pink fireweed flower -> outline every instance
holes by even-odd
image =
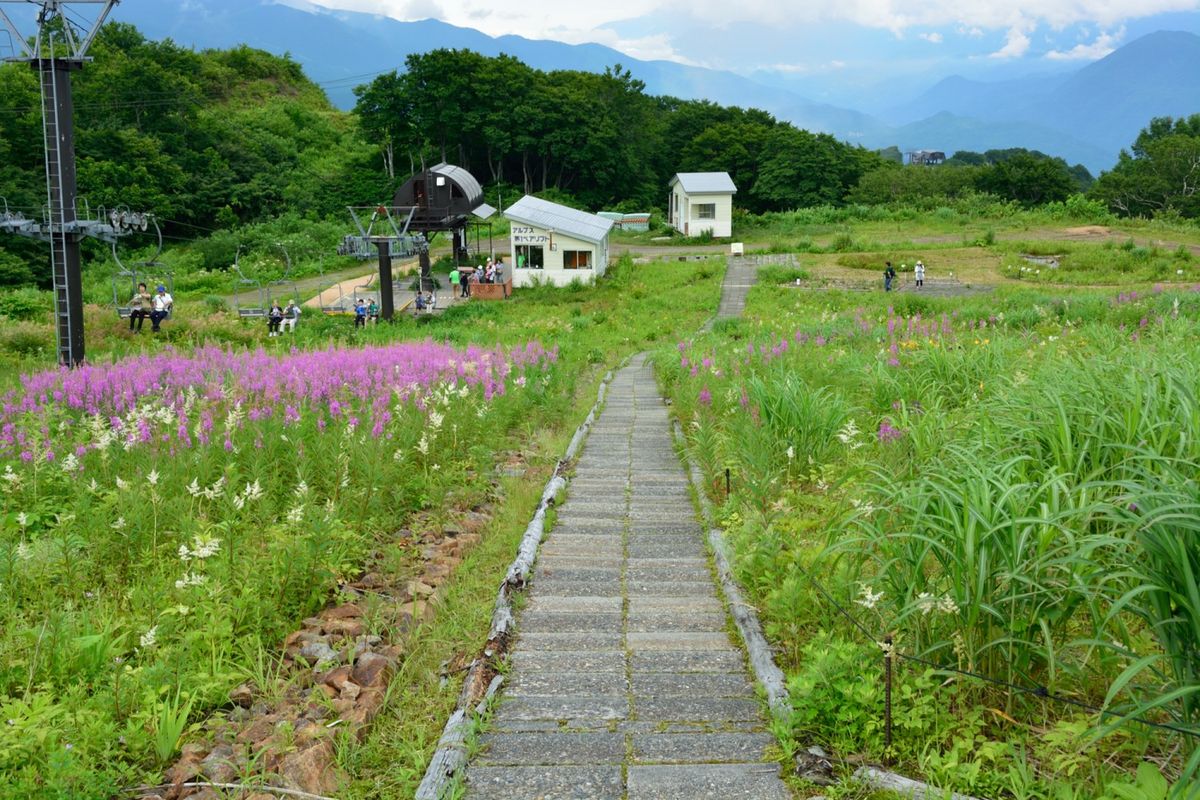
[[[707,387],[701,389],[698,395],[698,402],[705,406],[711,406],[712,400],[712,395],[710,391]]]

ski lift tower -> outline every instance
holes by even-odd
[[[4,60],[29,63],[40,75],[48,203],[46,218],[33,235],[50,243],[51,264],[56,305],[55,322],[60,364],[74,367],[84,361],[84,340],[80,241],[86,236],[114,232],[104,220],[78,220],[71,72],[81,69],[88,60],[87,52],[94,38],[118,0],[0,0],[0,27],[10,35],[15,55]],[[5,6],[34,7],[38,9],[36,34],[31,47],[5,10]],[[79,29],[68,15],[68,8],[87,5],[98,9],[88,30]]]

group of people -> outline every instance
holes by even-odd
[[[890,261],[886,261],[883,275],[885,291],[890,292],[892,290],[897,274],[895,269]],[[922,288],[924,284],[925,270],[925,266],[919,258],[913,266],[914,284],[917,289]]]
[[[432,291],[424,294],[419,291],[416,293],[414,305],[417,313],[425,312],[432,313],[436,310],[437,300],[436,296]]]
[[[269,337],[279,336],[281,328],[294,333],[301,311],[294,301],[289,301],[286,307],[281,307],[277,301],[272,304],[267,315],[268,331]]]
[[[460,292],[459,296],[464,298],[471,297],[471,285],[476,283],[489,284],[504,284],[504,262],[498,257],[493,261],[490,257],[485,264],[478,267],[461,270],[456,266],[449,275],[451,287],[458,287]]]
[[[361,327],[365,328],[368,321],[372,324],[377,323],[380,315],[380,307],[373,296],[368,302],[361,298],[356,299],[354,306],[354,327],[357,328]]]
[[[139,283],[129,303],[129,324],[131,332],[140,333],[145,319],[150,318],[152,325],[152,333],[160,332],[161,321],[169,316],[173,308],[173,298],[162,284],[157,285],[155,294],[151,295],[148,291],[147,284]]]

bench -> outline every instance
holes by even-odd
[[[237,312],[240,318],[265,318],[267,315],[267,309],[259,308],[238,308]]]
[[[127,306],[118,306],[116,310],[120,319],[128,319],[132,313],[132,309]],[[171,319],[173,315],[173,309],[167,313],[166,319]],[[149,319],[149,312],[146,312],[146,318]]]

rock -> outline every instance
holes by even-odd
[[[427,598],[435,594],[436,588],[421,580],[416,581],[410,581],[408,585],[408,590],[411,597],[418,598]]]
[[[353,679],[359,686],[366,687],[379,685],[385,683],[390,674],[392,662],[384,656],[369,652],[359,656],[355,664],[352,674]]]
[[[831,786],[837,784],[833,772],[833,767],[827,755],[823,749],[817,746],[813,746],[795,756],[795,774],[799,777],[819,786]]]
[[[362,610],[356,605],[352,603],[347,603],[325,611],[320,615],[327,620],[348,619],[359,618],[363,616]]]
[[[350,713],[353,709],[355,704],[353,700],[339,698],[333,700],[332,703],[333,708],[339,717],[344,717]]]
[[[412,602],[406,603],[401,606],[398,616],[402,624],[402,630],[406,624],[410,627],[428,621],[432,618],[432,610],[428,603],[418,600]]]
[[[329,634],[334,635],[350,637],[356,637],[365,633],[365,625],[358,619],[334,619],[326,622],[325,629]]]
[[[428,583],[442,582],[450,575],[450,567],[444,563],[434,563],[426,566],[423,579]]]
[[[201,761],[200,772],[210,781],[214,783],[230,783],[238,776],[238,767],[232,747],[226,744],[220,744]]]
[[[242,683],[230,692],[229,698],[234,704],[243,708],[248,708],[253,704],[254,696],[254,692],[250,683]]]
[[[340,697],[346,699],[354,700],[359,696],[361,689],[358,685],[351,681],[347,681],[342,686],[340,692]]]
[[[311,642],[303,646],[300,651],[300,655],[313,665],[319,667],[340,662],[340,655],[335,651],[326,643],[322,642]]]
[[[165,772],[165,780],[172,784],[181,784],[190,781],[200,774],[202,760],[206,753],[199,745],[191,744],[185,745],[180,759]]]
[[[333,766],[333,747],[331,742],[323,741],[297,753],[290,754],[284,758],[280,766],[280,774],[284,785],[288,788],[316,794],[328,794],[338,788]]]
[[[327,684],[322,683],[319,688],[322,693],[328,698],[331,699],[336,698],[339,694],[339,690]]]
[[[270,736],[275,731],[275,720],[267,716],[256,721],[240,732],[237,737],[238,741],[247,744],[255,745],[261,742]]]
[[[311,617],[304,619],[302,623],[305,628],[314,629],[319,629],[324,625],[324,620],[319,617]]]
[[[353,651],[352,658],[357,659],[361,654],[374,649],[382,643],[382,638],[375,635],[365,635],[357,638]]]
[[[351,675],[351,667],[347,665],[342,665],[328,672],[321,678],[322,682],[340,691],[342,684],[349,680]]]
[[[477,533],[464,533],[458,537],[458,541],[462,544],[463,551],[479,543],[481,536]]]

